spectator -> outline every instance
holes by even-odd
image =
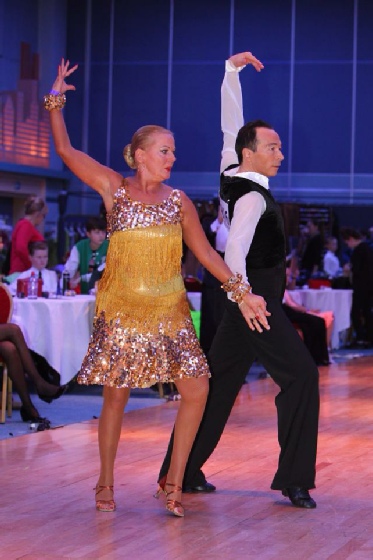
[[[39,429],[48,429],[50,426],[50,421],[46,418],[41,417],[31,400],[27,385],[25,373],[29,376],[35,386],[40,399],[48,403],[60,397],[66,391],[66,386],[57,387],[45,381],[39,374],[35,366],[25,341],[21,330],[17,325],[10,323],[2,323],[0,326],[0,355],[6,364],[8,369],[8,374],[13,383],[22,403],[20,411],[23,422],[29,421],[39,423]]]
[[[29,242],[29,256],[31,263],[31,268],[21,273],[10,285],[10,289],[13,294],[16,294],[17,288],[17,280],[27,278],[31,276],[33,272],[37,278],[41,278],[43,283],[42,288],[42,292],[55,293],[57,292],[57,275],[55,271],[46,269],[48,262],[48,244],[44,241]]]
[[[373,345],[373,314],[372,310],[373,304],[373,250],[367,241],[363,241],[361,234],[355,229],[346,227],[342,229],[341,234],[343,240],[351,251],[351,280],[353,292],[353,296],[351,314],[352,324],[355,335],[355,339],[350,346],[365,347],[369,347]]]
[[[315,309],[308,309],[304,306],[297,304],[292,297],[289,291],[292,280],[292,273],[289,267],[286,269],[287,287],[284,293],[283,302],[283,306],[285,313],[294,326],[302,332],[304,342],[317,365],[328,365],[330,362],[329,350],[331,350],[331,338],[333,329],[334,319],[333,312],[329,311],[321,312]]]
[[[65,265],[64,270],[69,272],[70,278],[70,287],[74,289],[80,282],[80,292],[83,294],[89,294],[91,276],[94,271],[103,270],[108,247],[108,241],[106,238],[106,222],[104,218],[100,217],[92,217],[87,220],[86,227],[86,232],[87,238],[79,241],[73,246],[69,257]]]
[[[338,247],[338,240],[334,237],[328,237],[326,243],[326,252],[323,258],[323,268],[325,272],[329,278],[334,278],[341,275],[342,271],[340,264],[339,258],[336,254]]]
[[[28,246],[30,242],[43,240],[43,235],[39,232],[37,228],[43,221],[48,211],[45,201],[39,197],[29,197],[25,204],[25,217],[18,221],[13,231],[11,239],[10,268],[9,274],[16,272],[23,272],[27,270],[31,267],[31,263],[29,255]]]
[[[200,338],[201,347],[206,354],[209,350],[218,326],[223,315],[226,296],[224,292],[221,288],[221,283],[204,268],[202,284],[201,307]],[[229,231],[223,222],[223,218],[220,206],[218,206],[218,214],[214,221],[211,220],[207,223],[201,222],[207,237],[212,245],[223,259]],[[219,204],[219,199],[216,203]]]
[[[305,277],[306,280],[316,273],[321,270],[322,264],[323,243],[321,234],[319,230],[319,226],[316,220],[310,219],[307,224],[307,228],[309,236],[301,261],[301,276]]]

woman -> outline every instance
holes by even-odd
[[[203,413],[208,391],[209,370],[193,328],[181,273],[182,238],[201,263],[222,282],[238,303],[245,301],[245,317],[252,329],[261,330],[268,327],[265,299],[250,294],[250,288],[235,276],[211,247],[203,233],[195,207],[185,194],[164,184],[169,177],[175,160],[174,138],[170,131],[158,126],[146,126],[139,129],[124,150],[125,160],[135,172],[134,176],[124,178],[117,172],[99,163],[71,146],[61,111],[66,99],[64,93],[75,88],[64,80],[77,69],[62,59],[52,91],[45,98],[45,106],[50,112],[52,131],[57,153],[80,180],[89,185],[102,196],[106,208],[110,240],[105,270],[98,289],[95,320],[92,339],[78,377],[79,384],[103,384],[103,406],[99,422],[99,446],[101,467],[96,489],[96,509],[111,513],[116,507],[113,496],[114,462],[119,440],[124,408],[128,400],[131,387],[147,387],[159,382],[174,382],[181,397],[175,427],[175,446],[166,480],[161,481],[157,494],[166,493],[166,508],[177,517],[185,516],[180,500],[185,465]]]
[[[13,383],[22,403],[20,413],[23,421],[38,423],[45,429],[50,427],[50,421],[46,418],[41,417],[31,400],[26,381],[25,373],[27,373],[35,386],[39,397],[44,401],[49,403],[58,398],[64,393],[66,386],[57,387],[44,380],[37,371],[28,348],[25,341],[21,330],[16,324],[8,323],[4,323],[0,325],[0,355],[7,367],[9,376]]]
[[[10,274],[17,272],[23,272],[27,270],[31,267],[31,262],[29,257],[28,244],[31,242],[45,240],[37,228],[43,221],[48,211],[44,200],[39,197],[29,197],[25,204],[25,217],[17,222],[12,234],[11,243],[10,266]]]

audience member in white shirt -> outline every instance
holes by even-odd
[[[28,247],[30,260],[32,265],[31,268],[21,273],[10,285],[11,294],[16,294],[17,288],[17,280],[22,279],[29,278],[33,271],[37,278],[41,278],[43,282],[42,288],[42,292],[55,293],[57,292],[57,275],[55,271],[46,269],[48,261],[48,244],[44,241],[36,241],[34,242],[30,242]]]
[[[326,244],[327,250],[323,258],[323,267],[324,271],[328,276],[330,278],[334,278],[341,275],[342,271],[340,264],[339,258],[336,254],[338,247],[338,240],[334,237],[328,237]]]

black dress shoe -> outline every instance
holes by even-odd
[[[210,493],[215,491],[216,487],[212,484],[206,481],[203,484],[195,486],[184,486],[183,488],[183,492],[186,493]]]
[[[316,508],[316,503],[311,497],[308,490],[301,487],[289,487],[282,490],[282,494],[290,499],[293,505],[297,507],[311,509]]]

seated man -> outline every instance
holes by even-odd
[[[91,217],[86,224],[86,232],[87,238],[79,241],[73,246],[69,257],[63,270],[69,272],[70,278],[70,287],[73,289],[80,284],[80,290],[81,294],[89,294],[90,284],[92,273],[102,269],[105,262],[108,245],[108,241],[106,238],[106,223],[104,219],[100,217]]]
[[[48,270],[46,267],[48,262],[48,244],[44,241],[35,241],[29,243],[28,247],[31,264],[31,268],[19,274],[15,280],[11,283],[9,287],[12,294],[16,294],[17,288],[17,280],[29,278],[33,272],[37,278],[41,278],[43,283],[42,286],[42,292],[55,293],[57,292],[57,283],[58,281],[56,272],[52,270]]]

